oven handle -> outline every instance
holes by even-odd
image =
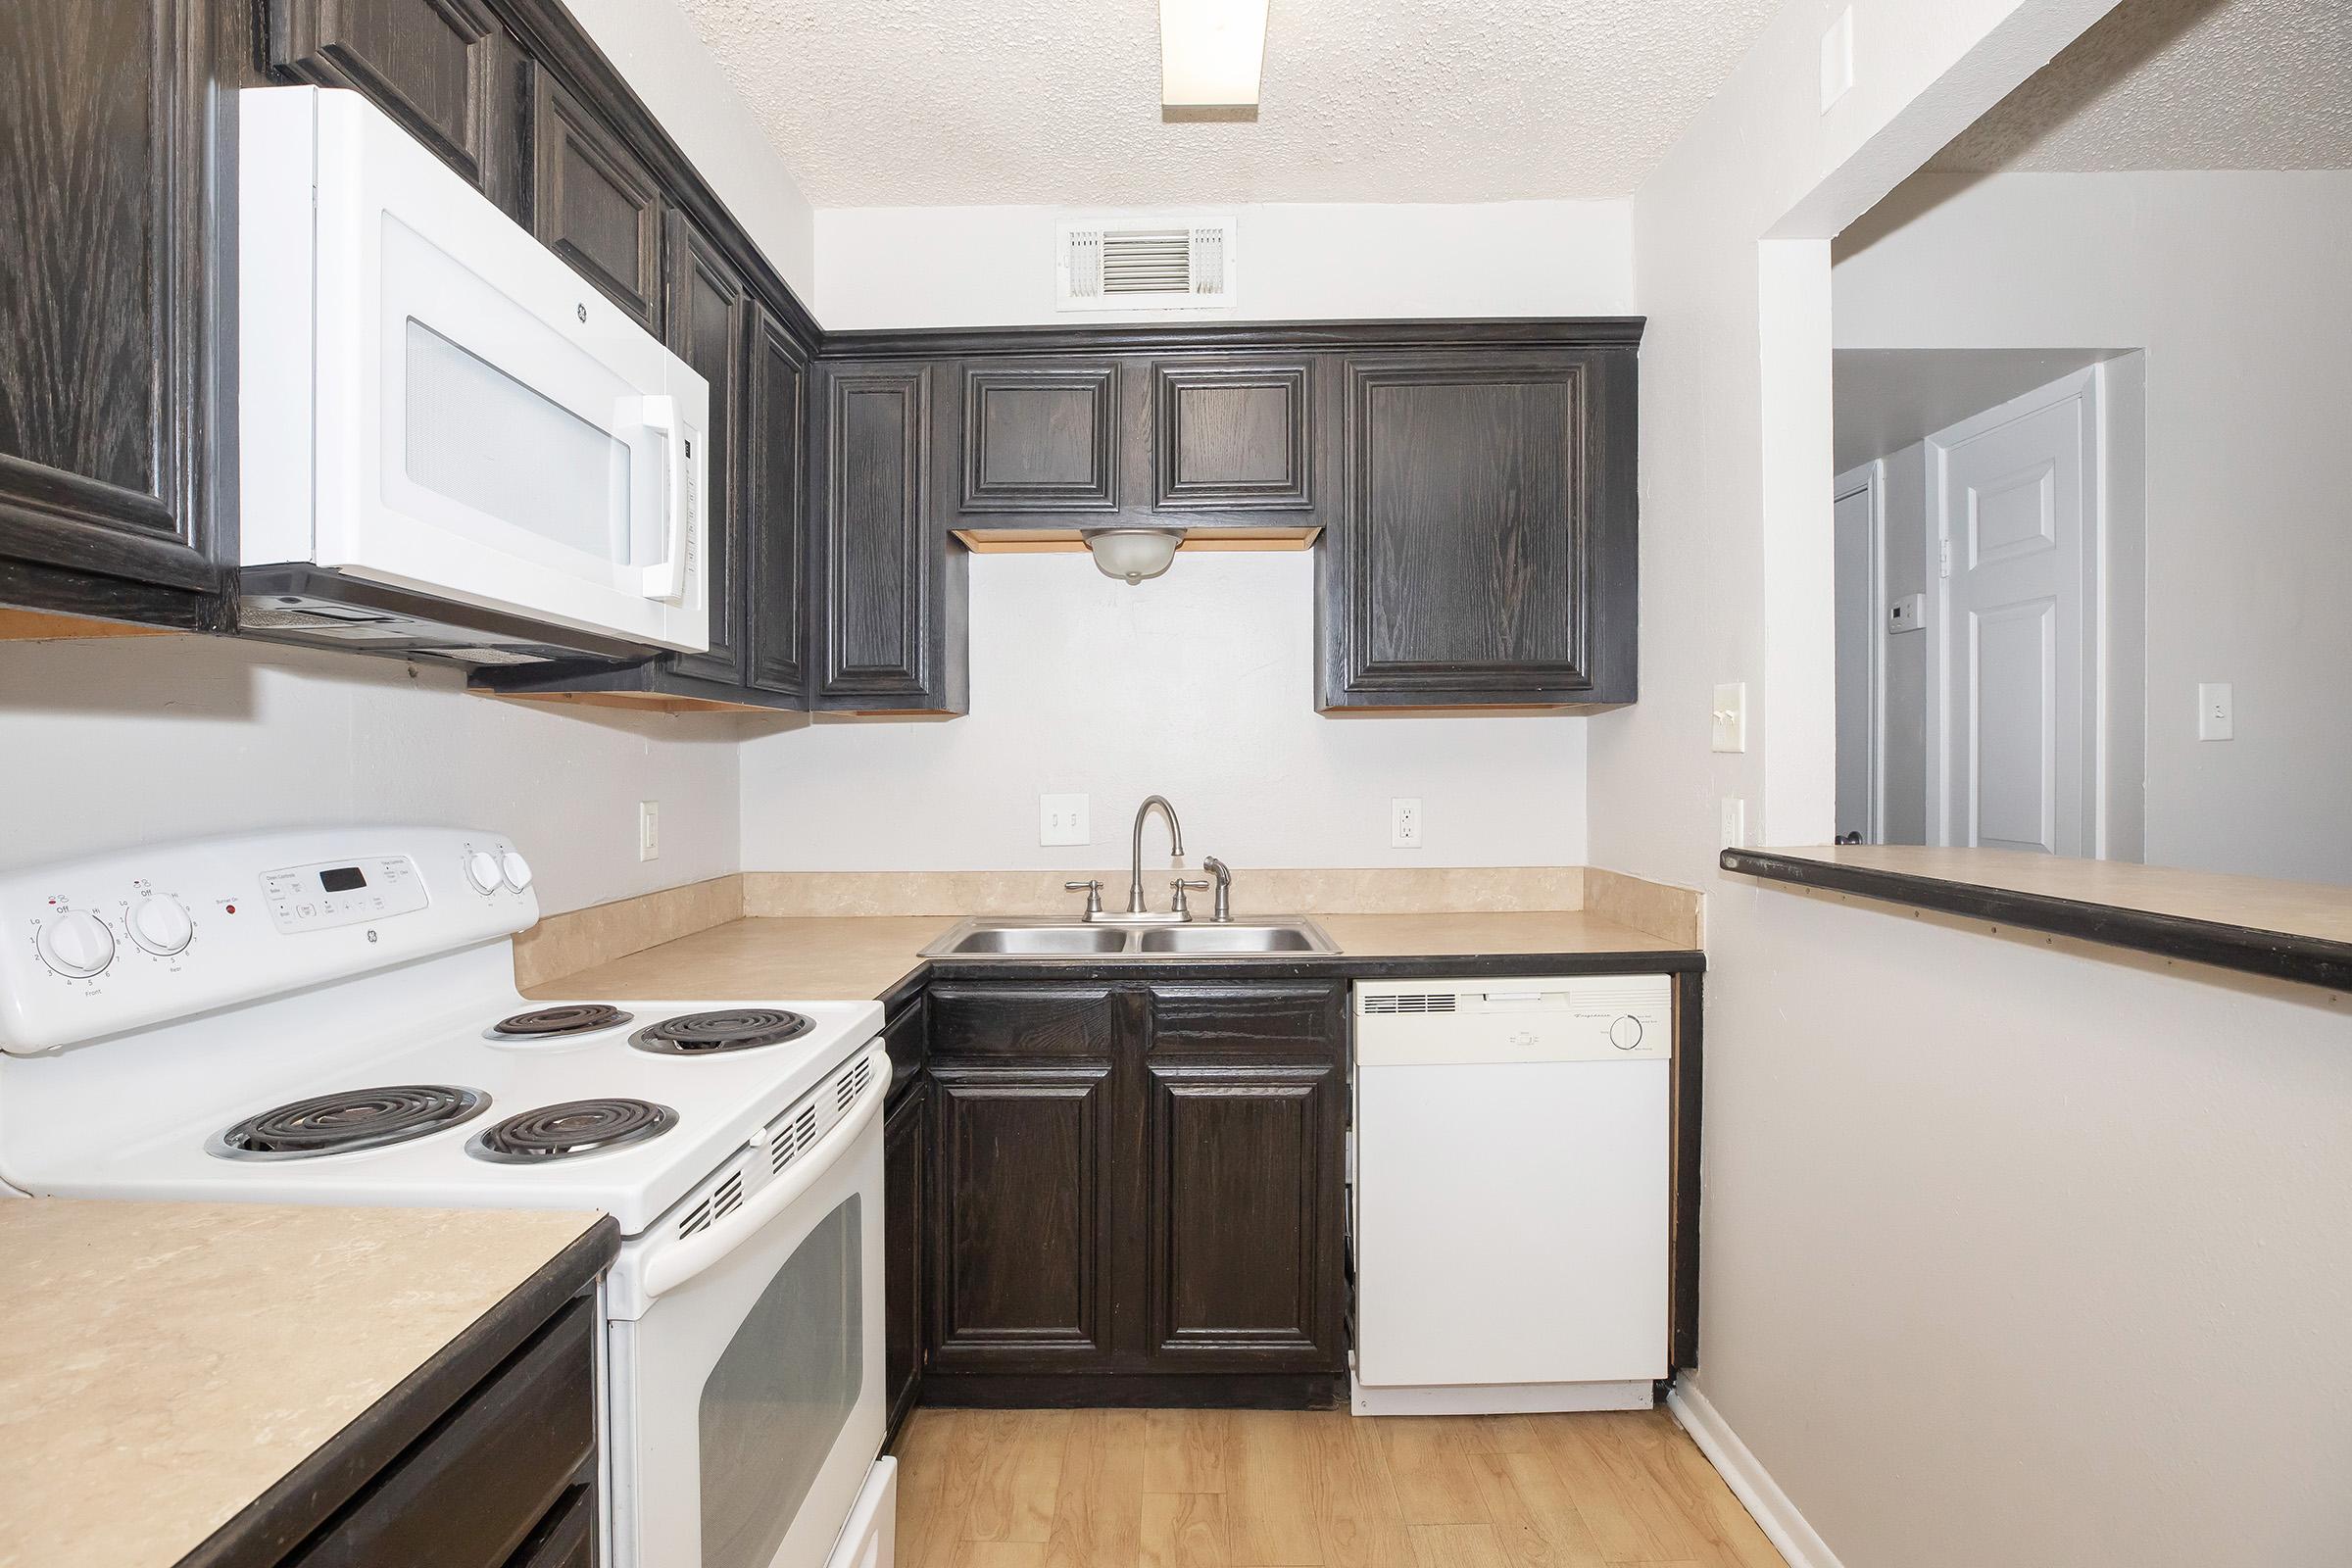
[[[878,1044],[867,1053],[868,1081],[856,1102],[809,1151],[729,1215],[693,1237],[671,1243],[644,1259],[640,1288],[649,1301],[685,1284],[715,1265],[806,1193],[878,1116],[892,1080],[889,1054]]]

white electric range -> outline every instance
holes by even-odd
[[[877,1003],[529,1003],[514,985],[512,937],[539,917],[529,865],[498,833],[402,826],[260,834],[157,847],[0,876],[0,1179],[22,1194],[103,1199],[606,1210],[625,1237],[602,1289],[605,1560],[621,1568],[886,1568],[892,1550],[893,1462],[875,1457],[883,1436],[881,1107],[891,1080]]]

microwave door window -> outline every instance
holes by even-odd
[[[608,565],[629,561],[634,457],[629,443],[550,399],[413,317],[406,323],[405,474],[413,484],[560,550]]]

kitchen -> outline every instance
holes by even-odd
[[[1257,118],[1151,98],[1171,7],[1098,22],[1146,142],[1223,185],[1093,172],[943,162],[956,113],[1066,162],[1078,146],[973,85],[861,148],[841,105],[927,52],[752,7],[498,4],[158,8],[92,34],[20,12],[24,79],[146,81],[103,122],[27,95],[9,182],[100,169],[76,222],[128,213],[153,287],[92,313],[150,378],[109,401],[41,359],[56,388],[9,424],[0,705],[23,841],[0,865],[14,921],[0,1168],[59,1251],[8,1282],[13,1314],[52,1313],[74,1388],[7,1370],[18,1486],[0,1560],[792,1562],[1101,1554],[1303,1565],[1365,1556],[1764,1562],[2163,1559],[2054,1548],[2046,1513],[1956,1524],[1935,1490],[1865,1477],[1900,1446],[1901,1400],[1835,1402],[1887,1317],[1812,1308],[1848,1349],[1775,1335],[1797,1281],[1774,1263],[1847,1202],[1805,1169],[1804,1104],[1858,1106],[1856,1017],[1788,1024],[1852,977],[1790,947],[1802,930],[1873,974],[1894,916],[1951,979],[2039,961],[2063,1030],[2102,1039],[2103,1017],[2233,1014],[2298,1056],[2302,1116],[2341,1110],[2341,904],[2282,896],[2234,922],[2104,895],[2100,935],[2031,889],[1838,886],[1865,871],[1724,851],[1829,841],[1822,760],[1828,494],[1775,499],[1827,331],[1827,240],[2107,8],[1987,4],[1933,28],[1918,6],[1699,6],[1708,35],[1644,101],[1640,147],[1568,122],[1556,169],[1431,137],[1396,163],[1241,184],[1257,140],[1312,170],[1275,88],[1335,41],[1272,7]],[[537,545],[367,560],[402,520],[469,526],[377,459],[403,447],[525,529],[608,508],[606,592],[551,591]],[[355,1088],[453,1088],[487,1101],[326,1113],[428,1120],[408,1143],[298,1159],[228,1156],[270,1107]],[[513,386],[612,406],[594,375],[627,382],[610,484],[551,506],[564,436],[496,403]],[[1083,304],[1089,247],[1154,244],[1140,216],[1185,214],[1175,264],[1212,303]],[[284,1408],[247,1430],[119,1397],[222,1374],[239,1343]],[[409,398],[334,405],[374,311],[410,329]],[[1854,77],[1814,143],[1752,133],[1808,97],[1843,24]],[[215,1270],[296,1270],[306,1254],[335,1269],[273,1323]],[[51,236],[8,267],[89,290],[67,204],[40,206]],[[1521,69],[1591,72],[1632,42],[1587,18]],[[2347,1537],[2341,1514],[2277,1502],[2263,1561]],[[2116,1323],[2120,1377],[2178,1315],[2159,1293]],[[2100,1483],[2160,1519],[2170,1454]],[[596,1100],[555,1134],[612,1145],[550,1160],[527,1113]],[[813,1453],[778,1409],[837,1409],[839,1441]],[[105,1489],[135,1474],[179,1477],[154,1516]],[[2284,1295],[2323,1301],[2343,1260],[2324,1247]],[[1717,185],[1768,158],[1761,221]],[[534,440],[547,454],[519,493],[497,449]],[[133,1278],[190,1320],[139,1330]],[[2249,1166],[2218,1205],[2238,1215],[2278,1174]],[[1709,402],[1759,372],[1777,413]],[[2341,1455],[2344,1434],[2315,1410],[2296,1446]],[[792,38],[832,100],[771,64]],[[1772,227],[1808,199],[1821,249]],[[593,369],[526,346],[564,333]]]

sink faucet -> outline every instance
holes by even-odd
[[[1181,859],[1184,854],[1180,824],[1172,805],[1162,796],[1153,793],[1141,804],[1134,819],[1131,842],[1131,882],[1126,912],[1132,917],[1148,913],[1144,893],[1142,865],[1142,846],[1145,820],[1156,806],[1166,817],[1170,835],[1170,852],[1172,858]]]

